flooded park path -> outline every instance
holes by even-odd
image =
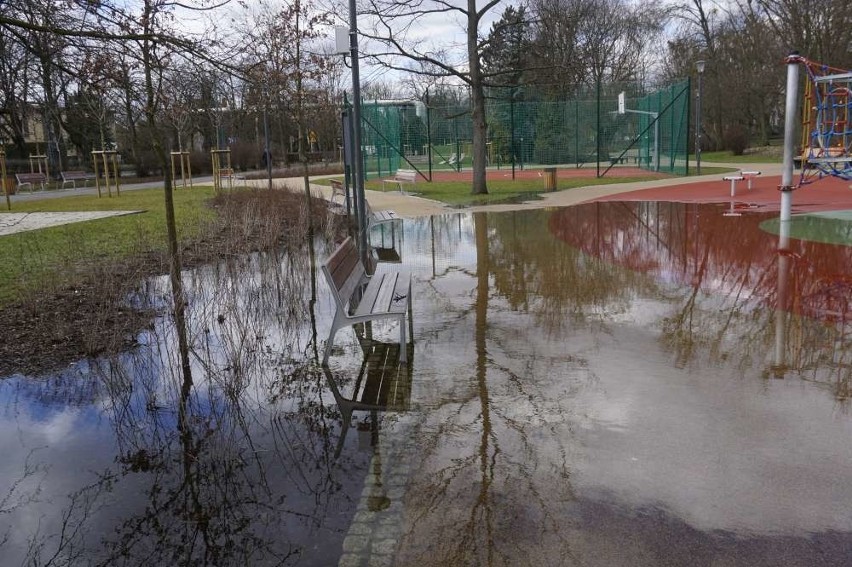
[[[397,329],[390,322],[340,330],[327,369],[319,364],[335,306],[318,268],[332,249],[320,238],[281,254],[255,254],[184,272],[192,378],[181,371],[173,320],[163,316],[139,336],[140,347],[115,357],[82,361],[51,376],[9,376],[0,381],[0,479],[0,555],[15,564],[409,565],[845,565],[852,554],[852,417],[849,410],[852,374],[852,257],[847,220],[815,215],[796,219],[791,243],[780,251],[774,214],[753,212],[732,218],[723,204],[600,202],[559,209],[445,214],[406,220],[402,232],[374,232],[379,258],[412,268],[414,339],[407,366],[398,365]],[[169,311],[168,281],[157,277],[127,301]],[[376,404],[364,412],[352,403],[368,397]]]

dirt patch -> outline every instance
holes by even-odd
[[[164,251],[154,250],[120,260],[99,260],[77,268],[64,276],[62,287],[43,290],[20,302],[4,307],[0,312],[0,377],[14,374],[35,375],[58,370],[84,358],[117,353],[133,347],[140,331],[151,324],[157,313],[151,310],[130,308],[126,299],[148,278],[169,273],[169,259]],[[184,269],[206,264],[241,254],[287,248],[304,243],[311,229],[333,237],[344,229],[342,217],[327,214],[326,202],[312,200],[309,224],[305,195],[281,190],[254,190],[219,196],[207,204],[218,212],[214,220],[195,240],[182,242],[181,261]]]

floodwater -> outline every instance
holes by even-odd
[[[562,209],[493,214],[459,214],[405,221],[404,234],[374,233],[381,259],[406,265],[414,274],[414,344],[409,346],[409,367],[398,367],[398,331],[391,322],[338,331],[328,370],[319,365],[333,314],[332,299],[306,248],[281,257],[253,256],[186,273],[191,376],[181,370],[174,324],[163,318],[139,336],[142,346],[119,357],[82,362],[53,377],[6,377],[0,387],[0,564],[117,565],[601,565],[848,565],[852,556],[852,248],[843,218],[795,220],[790,238],[778,236],[778,222],[756,210],[734,218],[717,205],[606,202]],[[146,281],[131,302],[168,304],[165,280]],[[317,263],[330,251],[315,245]]]

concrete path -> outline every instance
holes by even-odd
[[[721,180],[721,174],[708,175],[582,187],[541,194],[541,199],[520,203],[487,205],[466,207],[462,210],[475,212],[484,211],[491,212],[568,206],[603,197],[636,190]],[[131,214],[139,211],[114,211],[116,212],[66,213],[0,213],[0,236],[17,232],[123,214]],[[397,191],[386,192],[367,190],[366,197],[373,209],[394,209],[400,216],[410,218],[457,212],[460,208],[448,206],[440,202],[413,195],[403,194]],[[60,198],[78,195],[95,195],[98,191],[93,187],[34,192],[18,194],[11,197],[12,203],[21,202]],[[776,175],[781,174],[782,164],[745,164],[705,163],[704,166],[723,167],[760,171],[765,175]],[[304,187],[302,178],[273,179],[273,186],[300,190]],[[129,191],[161,187],[162,181],[121,185],[121,191]],[[328,200],[331,196],[331,187],[311,182],[311,193]],[[262,188],[267,186],[267,179],[234,182],[252,187]],[[212,184],[212,176],[193,178],[193,185]],[[340,175],[315,176],[311,180],[319,180]]]
[[[521,203],[499,204],[466,207],[462,210],[477,212],[492,212],[569,206],[611,195],[643,189],[716,181],[721,181],[723,174],[715,173],[706,175],[603,185],[593,185],[540,194],[541,199]],[[459,207],[451,207],[439,202],[416,196],[404,195],[396,191],[381,192],[366,190],[366,197],[373,209],[394,209],[400,216],[412,218],[459,211]],[[748,164],[708,163],[704,162],[705,167],[729,167],[734,169],[759,170],[764,175],[781,175],[782,164]],[[332,195],[330,187],[313,184],[311,190],[327,199]],[[302,188],[302,179],[286,180],[289,187]]]

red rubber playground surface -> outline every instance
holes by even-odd
[[[736,196],[732,198],[730,194],[730,181],[724,181],[721,175],[717,181],[704,181],[673,186],[643,189],[600,198],[599,201],[652,201],[702,203],[732,203],[735,209],[749,209],[754,208],[763,212],[779,211],[781,197],[778,188],[781,180],[780,176],[762,176],[753,179],[752,190],[748,190],[746,181],[738,181],[736,188]],[[852,189],[849,181],[831,177],[819,180],[794,190],[792,200],[794,213],[846,210],[852,209]]]

